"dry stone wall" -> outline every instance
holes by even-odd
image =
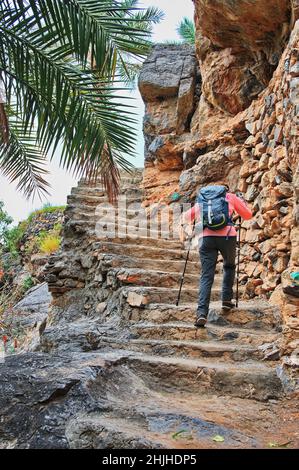
[[[240,186],[247,198],[251,202],[255,215],[254,220],[245,224],[246,228],[243,271],[248,275],[247,291],[250,295],[272,293],[272,301],[282,303],[286,325],[298,330],[299,322],[298,317],[299,301],[296,297],[284,294],[283,288],[290,283],[290,272],[299,271],[298,244],[299,239],[298,216],[299,212],[298,199],[299,182],[298,177],[298,121],[299,99],[299,26],[298,21],[290,39],[289,44],[283,54],[278,67],[266,91],[250,108],[247,115],[246,127],[250,133],[242,151],[242,165],[240,173]]]

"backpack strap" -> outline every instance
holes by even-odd
[[[210,224],[212,224],[212,201],[210,198],[208,201],[208,219]]]

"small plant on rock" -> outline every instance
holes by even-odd
[[[30,288],[34,286],[34,281],[30,275],[28,275],[24,280],[22,285],[24,292],[25,292],[30,289]]]
[[[49,254],[53,253],[59,249],[61,240],[59,236],[53,235],[48,235],[42,239],[39,246],[42,253]]]

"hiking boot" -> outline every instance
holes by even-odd
[[[203,328],[205,325],[207,321],[207,319],[206,315],[202,314],[198,315],[194,324],[195,327],[198,328]]]
[[[229,301],[222,301],[222,308],[223,310],[228,311],[236,307],[236,306],[233,302]]]

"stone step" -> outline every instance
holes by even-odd
[[[70,219],[67,223],[69,228],[76,227],[77,230],[88,231],[94,234],[98,240],[113,241],[115,243],[130,243],[146,246],[157,246],[161,248],[165,248],[182,250],[184,245],[177,239],[169,239],[158,237],[155,238],[151,236],[141,235],[136,235],[132,233],[125,233],[103,231],[103,222],[92,213],[74,212],[71,216],[67,215]]]
[[[162,303],[175,305],[178,297],[179,288],[157,287],[135,287],[131,287],[123,288],[123,295],[127,297],[127,302],[132,306],[139,306],[135,304],[135,299],[141,298],[141,304],[145,305],[153,303]],[[196,302],[198,298],[198,289],[192,288],[186,288],[183,286],[181,293],[180,304]],[[221,290],[218,288],[212,290],[211,296],[211,300],[220,300]]]
[[[115,212],[105,214],[105,221],[108,223],[116,223],[120,226],[125,226],[129,224],[135,226],[142,228],[146,226],[148,230],[167,232],[174,232],[173,227],[174,224],[176,231],[178,228],[178,221],[165,220],[161,221],[158,217],[152,217],[141,207],[139,213],[139,208],[134,209],[134,207],[128,207],[127,210],[122,210]]]
[[[151,246],[147,245],[136,244],[132,238],[121,239],[121,243],[109,240],[105,241],[104,240],[93,243],[94,250],[100,255],[103,253],[110,253],[116,255],[134,256],[134,258],[145,258],[158,259],[162,261],[175,260],[181,261],[186,259],[187,251],[180,246],[180,248],[163,248],[159,247],[155,244]],[[198,262],[199,256],[197,250],[192,250],[189,254],[189,261]]]
[[[113,208],[116,209],[118,205],[122,204],[121,208],[125,205],[128,206],[136,203],[136,208],[142,208],[141,203],[143,200],[143,195],[140,191],[128,190],[124,193],[120,194],[118,199],[115,204],[110,203],[106,195],[100,192],[96,196],[93,191],[86,192],[81,190],[82,191],[72,192],[72,194],[68,196],[67,200],[68,204],[77,203],[78,201],[82,201],[91,205],[95,206],[100,205],[107,206],[107,209]]]
[[[137,226],[129,221],[120,224],[116,218],[113,222],[109,222],[105,219],[101,220],[97,223],[97,230],[98,234],[102,233],[104,237],[105,236],[109,236],[110,238],[119,237],[123,238],[129,236],[129,237],[134,236],[148,237],[155,240],[160,239],[171,240],[179,242],[179,238],[178,234],[170,229],[167,231],[155,230],[149,226]]]
[[[120,171],[120,184],[141,182],[143,177],[143,169],[137,169],[139,170],[134,169],[133,172],[126,172]],[[101,179],[100,178],[95,181],[96,182],[91,184],[88,178],[81,178],[78,184],[78,186],[89,186],[102,187]]]
[[[255,400],[235,398],[235,397],[193,393],[188,392],[182,393],[173,391],[158,393],[142,385],[140,380],[136,383],[135,376],[128,374],[125,380],[125,389],[120,398],[116,393],[108,395],[107,401],[103,403],[101,413],[93,412],[70,420],[67,429],[67,436],[72,448],[89,448],[112,447],[115,441],[119,448],[129,448],[146,447],[148,440],[153,443],[151,449],[160,447],[168,449],[218,449],[224,445],[226,449],[253,448],[251,449],[269,448],[269,442],[274,442],[277,431],[282,433],[281,442],[288,442],[289,437],[288,428],[282,430],[278,423],[273,426],[277,418],[276,407],[280,405],[267,404]],[[213,440],[216,435],[224,437],[224,443],[218,443]],[[101,385],[109,390],[109,380],[105,386],[104,380]],[[127,439],[127,435],[133,430],[134,437]],[[113,409],[108,401],[113,398]],[[256,416],[263,416],[263,420],[257,420]],[[296,447],[295,442],[292,447]]]
[[[279,337],[279,333],[267,330],[257,330],[246,328],[241,328],[233,325],[227,326],[219,326],[208,323],[205,328],[195,328],[193,323],[181,322],[172,322],[159,324],[147,322],[140,322],[132,324],[131,331],[134,339],[149,339],[172,340],[205,341],[209,340],[222,341],[234,341],[239,344],[257,346],[274,342]]]
[[[167,231],[156,230],[149,225],[143,224],[139,226],[130,218],[119,221],[117,215],[109,215],[111,220],[108,220],[106,214],[96,214],[96,207],[91,205],[73,204],[75,205],[67,205],[66,214],[69,219],[76,221],[82,221],[90,227],[97,227],[97,231],[106,235],[108,234],[111,239],[118,235],[122,237],[133,236],[151,237],[153,239],[170,239],[179,242],[179,237],[176,231],[172,231],[171,228]]]
[[[204,341],[172,340],[146,339],[130,339],[126,341],[126,349],[133,351],[141,352],[147,354],[162,356],[171,356],[197,358],[218,358],[220,362],[235,361],[240,362],[255,359],[264,359],[264,353],[262,348],[238,344],[231,342]],[[106,338],[102,337],[99,345],[99,349],[105,348],[118,349],[123,348],[123,340],[119,340],[111,338]]]
[[[124,214],[128,219],[136,214],[136,210],[139,210],[141,199],[142,201],[142,196],[136,197],[138,196],[126,197],[125,204],[119,211],[118,207],[108,203],[105,197],[84,196],[86,195],[74,196],[72,195],[67,198],[67,210],[70,212],[88,214],[91,220],[95,219],[104,218],[108,221],[117,221],[117,214]],[[136,209],[134,208],[133,204],[137,204]],[[145,216],[142,211],[142,217],[146,217]]]
[[[133,175],[129,175],[121,174],[121,184],[125,184],[128,183],[132,184],[135,183],[135,184],[139,182],[140,183],[142,183],[143,175],[143,170],[139,173],[137,173]]]
[[[123,357],[121,363],[126,363],[131,370],[145,382],[147,386],[155,391],[164,391],[175,390],[211,394],[220,393],[224,395],[229,395],[233,397],[249,398],[261,401],[278,398],[282,396],[282,385],[274,367],[253,360],[242,363],[221,363],[217,360],[205,359],[195,359],[175,357],[161,357],[136,353],[132,353],[126,357]]]
[[[185,264],[185,260],[171,260],[130,256],[109,254],[105,253],[100,253],[97,258],[102,261],[103,266],[111,267],[116,268],[125,266],[127,268],[137,268],[147,270],[154,270],[166,272],[174,272],[182,274]],[[188,261],[186,271],[187,273],[194,274],[198,276],[200,271],[200,263],[192,261]]]
[[[175,250],[182,250],[182,245],[180,241],[160,238],[155,238],[143,236],[136,236],[129,234],[124,234],[121,237],[118,233],[116,237],[112,234],[107,233],[103,235],[99,229],[99,236],[98,231],[95,225],[95,234],[98,240],[102,240],[109,241],[113,240],[114,243],[123,243],[128,244],[126,243],[134,244],[134,246],[139,245],[152,247],[153,246],[160,248],[170,249]],[[77,225],[78,225],[78,221],[74,221]]]
[[[107,192],[104,186],[98,183],[94,184],[81,184],[81,182],[75,187],[76,191],[73,193],[79,193],[83,194],[83,193],[87,194],[104,195],[108,198]],[[144,191],[141,185],[141,181],[137,179],[133,180],[128,179],[121,182],[119,189],[119,195],[126,193],[128,191],[132,191],[132,192],[136,191],[142,192]]]
[[[116,232],[120,232],[121,236],[123,237],[128,235],[140,238],[148,237],[152,239],[153,241],[157,239],[164,239],[174,241],[182,245],[179,239],[179,235],[176,228],[174,230],[170,225],[169,228],[162,227],[162,230],[156,225],[151,224],[144,214],[137,218],[135,209],[122,210],[120,213],[121,215],[121,219],[119,219],[118,211],[113,208],[109,208],[99,209],[98,205],[69,204],[66,210],[68,217],[77,222],[83,221],[91,227],[97,226],[99,232],[103,231],[109,233],[111,230],[110,238],[114,237]]]
[[[148,270],[144,270],[137,268],[129,268],[125,267],[123,268],[108,268],[107,277],[107,281],[109,284],[109,279],[113,280],[113,278],[117,279],[120,285],[130,285],[156,287],[164,286],[162,288],[178,288],[181,280],[181,273],[176,273]],[[197,289],[198,285],[199,275],[189,274],[185,274],[184,279],[184,287],[187,287],[191,289]],[[214,287],[215,289],[219,290],[221,285],[216,279]]]
[[[94,186],[93,185],[87,186],[80,185],[72,188],[71,193],[73,195],[82,194],[98,196],[106,196],[108,202],[108,196],[104,188],[98,185]],[[127,182],[121,182],[120,190],[119,194],[120,196],[129,192],[133,194],[143,194],[143,190],[137,182]]]
[[[282,327],[282,321],[279,309],[263,301],[258,300],[256,301],[240,301],[238,307],[228,312],[222,311],[222,302],[211,302],[208,319],[210,325],[227,326],[233,325],[241,327],[259,330],[260,329],[275,329],[275,331],[280,332]],[[155,323],[183,322],[192,323],[196,317],[196,310],[197,304],[184,305],[180,306],[163,304],[155,304],[153,303],[141,309],[133,307],[123,312],[128,320],[135,321],[141,321]],[[216,282],[221,282],[216,277]]]

